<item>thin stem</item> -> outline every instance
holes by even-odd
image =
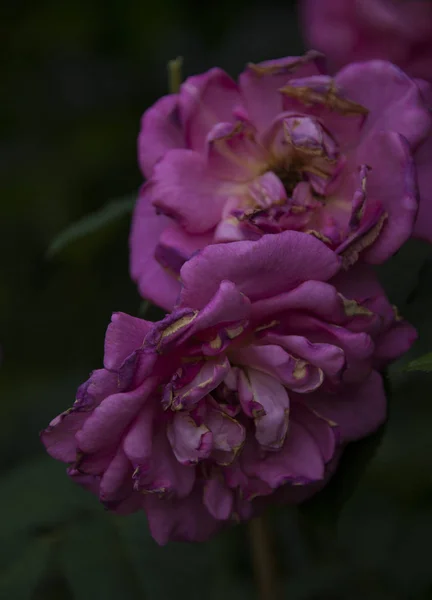
[[[254,571],[260,600],[277,600],[278,596],[278,592],[277,577],[270,532],[268,526],[265,516],[260,516],[250,521],[248,526],[251,543],[251,548]]]
[[[176,57],[178,58],[168,61],[168,83],[169,93],[173,94],[178,92],[180,88],[182,81],[182,73],[183,57]]]

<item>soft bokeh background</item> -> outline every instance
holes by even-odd
[[[99,232],[83,237],[48,260],[46,251],[53,238],[69,224],[120,196],[133,193],[141,183],[134,154],[141,112],[167,90],[166,61],[182,54],[186,76],[219,65],[235,76],[246,62],[299,53],[303,49],[293,1],[225,0],[207,4],[176,0],[105,2],[100,0],[18,1],[3,4],[0,10],[0,44],[3,51],[1,97],[0,340],[3,358],[0,374],[1,471],[0,597],[10,600],[179,599],[221,598],[251,599],[253,592],[247,530],[239,526],[204,545],[172,544],[160,549],[149,536],[143,514],[119,518],[107,514],[93,497],[69,483],[63,466],[44,456],[37,434],[53,416],[73,403],[75,390],[93,368],[101,366],[104,332],[112,310],[138,313],[141,301],[128,277],[128,214]],[[391,417],[378,447],[374,440],[352,452],[336,485],[317,503],[300,511],[286,508],[272,514],[278,567],[281,573],[282,597],[292,600],[432,599],[432,397],[432,375],[403,372],[401,363],[391,369]],[[427,246],[413,242],[381,271],[392,301],[420,328],[421,336],[410,357],[432,350],[432,264]]]

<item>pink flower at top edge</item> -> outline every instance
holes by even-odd
[[[301,0],[300,5],[302,25],[308,45],[326,54],[332,67],[338,69],[349,63],[374,59],[387,60],[397,65],[412,77],[432,81],[432,3],[428,0]]]

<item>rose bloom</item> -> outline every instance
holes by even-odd
[[[332,67],[337,69],[349,63],[379,58],[391,61],[399,66],[411,76],[432,81],[432,3],[428,0],[302,0],[300,5],[303,29],[309,45],[326,54]]]
[[[407,350],[415,337],[415,331],[394,313],[368,266],[360,265],[339,276],[340,258],[315,237],[292,231],[264,236],[259,240],[209,246],[186,263],[181,270],[182,289],[178,306],[160,322],[152,323],[116,312],[106,333],[104,368],[93,372],[88,381],[80,387],[74,406],[53,420],[41,437],[51,456],[69,464],[68,476],[96,494],[107,508],[120,513],[145,510],[153,537],[162,545],[171,539],[201,541],[229,522],[249,519],[269,501],[298,502],[325,484],[345,444],[373,432],[386,418],[386,401],[380,369]]]
[[[378,61],[349,65],[333,78],[319,73],[320,59],[314,52],[302,58],[287,58],[248,66],[236,83],[225,73],[217,68],[186,80],[178,93],[162,98],[144,114],[138,143],[140,168],[149,181],[142,187],[134,215],[130,240],[132,278],[137,281],[142,296],[171,311],[180,290],[178,275],[182,264],[199,249],[209,244],[239,240],[256,240],[266,233],[277,234],[286,230],[302,231],[318,238],[341,257],[348,268],[360,257],[368,263],[381,263],[391,256],[412,234],[432,237],[432,226],[428,208],[428,195],[432,195],[431,154],[423,152],[431,124],[431,118],[417,84],[389,62]],[[420,215],[417,220],[419,182],[421,192]]]

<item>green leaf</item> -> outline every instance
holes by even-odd
[[[99,210],[84,217],[71,225],[54,238],[48,249],[46,254],[47,258],[51,259],[72,243],[82,238],[92,234],[110,225],[122,217],[131,213],[136,201],[136,194],[125,196],[110,202]]]
[[[415,371],[432,372],[432,352],[410,362],[406,369],[409,371]]]

